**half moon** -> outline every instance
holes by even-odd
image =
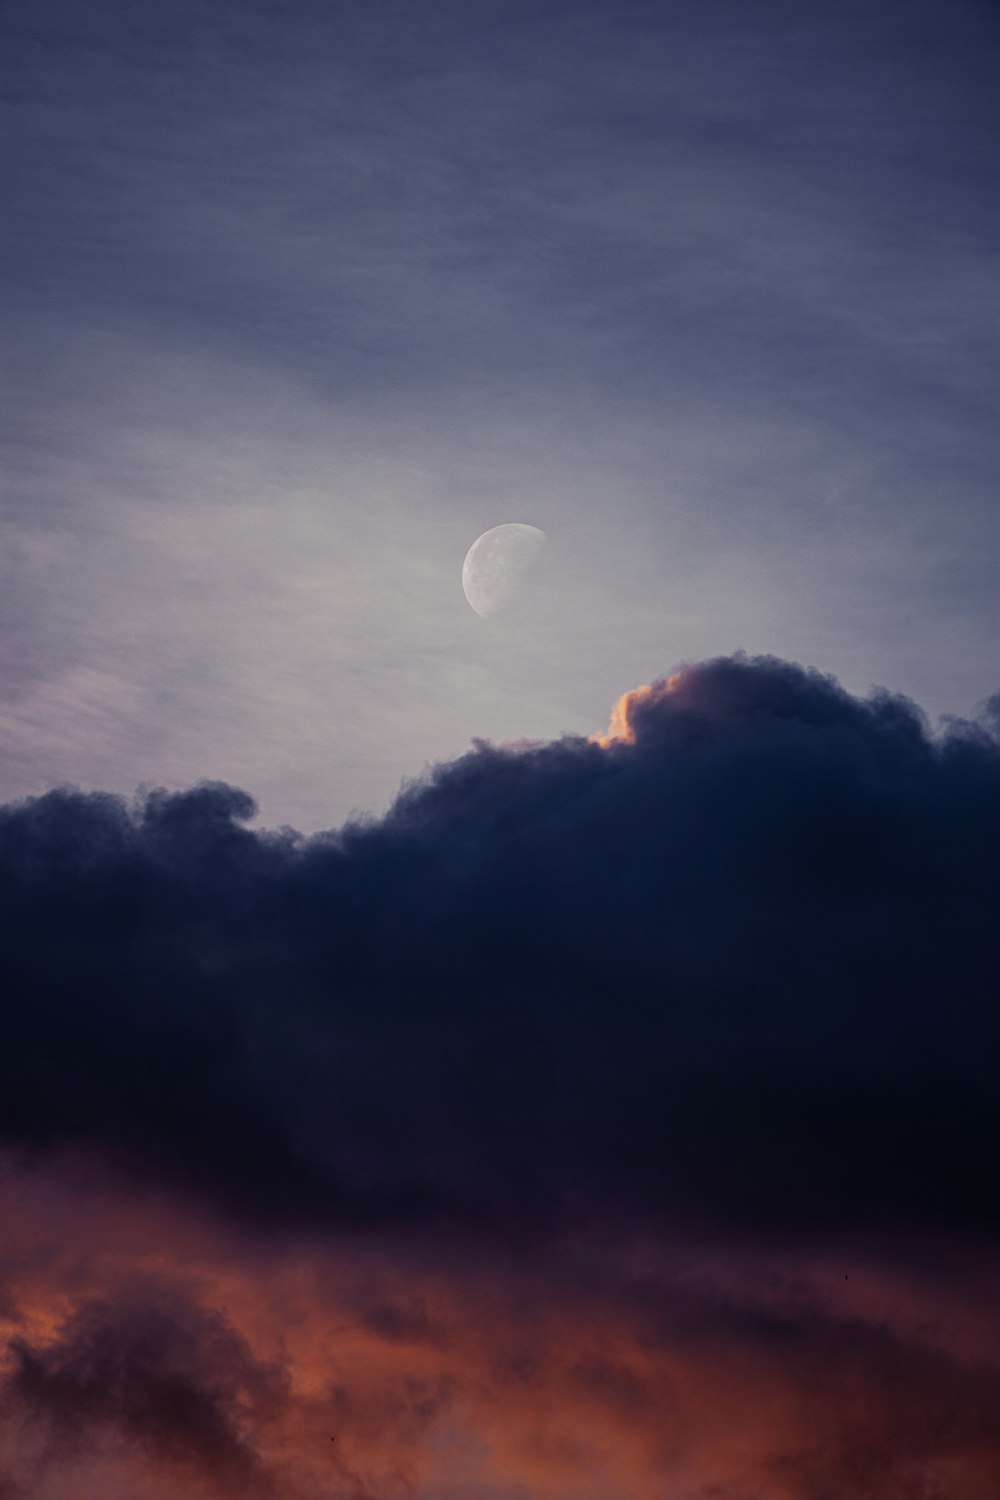
[[[470,548],[465,558],[462,571],[462,584],[468,603],[482,617],[490,616],[510,600],[522,585],[526,572],[537,557],[546,540],[546,533],[537,527],[521,523],[509,523],[494,527],[481,535]]]

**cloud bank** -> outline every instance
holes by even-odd
[[[124,800],[60,789],[0,814],[3,1022],[0,1105],[7,1252],[1,1266],[0,1471],[10,1496],[274,1496],[559,1497],[641,1500],[670,1491],[686,1500],[987,1499],[1000,1483],[996,1158],[995,876],[1000,848],[998,704],[935,735],[913,704],[880,691],[862,702],[822,675],[776,659],[735,656],[685,668],[620,700],[604,736],[475,749],[408,784],[386,817],[313,837],[251,829],[252,799],[219,783]]]
[[[2,812],[3,987],[8,996],[0,1087],[0,1131],[12,1145],[83,1147],[267,1221],[525,1226],[619,1213],[750,1225],[840,1223],[998,1225],[994,1167],[1000,1112],[989,1061],[996,1043],[995,873],[1000,846],[1000,746],[986,725],[953,724],[936,740],[911,704],[883,693],[859,702],[826,678],[772,659],[729,658],[690,668],[618,705],[611,738],[503,748],[484,745],[406,788],[386,819],[307,839],[246,829],[254,805],[245,793],[217,784],[137,802],[59,790]]]

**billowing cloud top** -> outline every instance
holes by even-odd
[[[249,831],[250,797],[223,784],[149,796],[131,808],[115,797],[60,790],[2,812],[3,989],[8,996],[1,1064],[0,1126],[8,1143],[85,1148],[262,1220],[520,1225],[526,1230],[606,1214],[763,1227],[776,1221],[996,1225],[994,1170],[1000,1109],[989,1061],[997,1044],[995,882],[1000,852],[1000,746],[985,724],[957,724],[935,739],[912,704],[882,693],[859,702],[828,678],[773,659],[732,657],[692,667],[620,701],[607,736],[510,749],[485,745],[406,788],[386,818],[312,838]]]

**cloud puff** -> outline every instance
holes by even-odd
[[[115,1298],[84,1303],[67,1321],[56,1338],[37,1344],[19,1337],[9,1344],[13,1360],[4,1395],[7,1414],[46,1428],[45,1460],[67,1462],[109,1439],[124,1438],[132,1449],[164,1466],[192,1465],[225,1492],[265,1498],[275,1490],[243,1432],[265,1423],[287,1395],[281,1372],[260,1363],[219,1312],[203,1309],[160,1283],[146,1282],[121,1288]]]
[[[858,701],[828,678],[770,658],[733,657],[691,667],[621,700],[607,736],[508,749],[484,745],[406,788],[386,818],[309,839],[250,831],[251,798],[222,784],[126,803],[64,789],[4,810],[0,822],[1,979],[9,997],[0,1052],[0,1133],[21,1147],[82,1147],[267,1222],[458,1224],[527,1234],[597,1217],[720,1223],[747,1228],[833,1223],[995,1228],[1000,1107],[991,1070],[996,1044],[995,873],[1000,852],[1000,747],[987,725],[953,724],[936,739],[912,704],[883,693]]]

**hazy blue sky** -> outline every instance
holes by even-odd
[[[966,713],[1000,685],[997,586],[998,18],[990,3],[484,3],[90,3],[8,0],[3,17],[2,582],[4,641],[2,798],[67,781],[119,790],[224,777],[258,796],[265,820],[316,828],[385,804],[403,777],[483,736],[503,740],[600,730],[617,694],[682,662],[738,648],[778,653],[835,672],[854,691],[880,682],[940,712]],[[479,532],[503,521],[527,521],[549,532],[545,563],[517,610],[482,621],[462,597],[461,559]]]

